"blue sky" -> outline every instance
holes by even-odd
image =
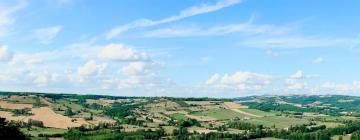
[[[123,96],[148,96],[229,97],[269,94],[338,94],[359,95],[360,87],[360,49],[360,17],[359,13],[360,1],[293,0],[262,1],[256,0],[180,0],[176,1],[160,0],[124,0],[120,1],[50,0],[29,1],[25,0],[11,1],[0,1],[0,67],[0,91],[23,91],[92,94],[103,94]]]

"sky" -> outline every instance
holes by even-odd
[[[272,1],[246,0],[112,0],[105,1],[86,0],[0,0],[0,91],[9,91],[92,94],[123,96],[163,96],[186,97],[237,97],[254,95],[315,94],[331,94],[360,95],[360,1],[320,0],[276,0]]]

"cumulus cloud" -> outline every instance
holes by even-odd
[[[122,61],[132,61],[141,60],[145,60],[148,58],[147,54],[143,52],[139,52],[136,50],[129,47],[125,47],[124,45],[120,44],[110,44],[106,46],[105,46],[98,55],[99,58],[107,60]]]
[[[289,78],[294,79],[308,79],[317,78],[320,76],[316,75],[306,75],[302,72],[304,71],[298,71],[293,74],[289,76],[291,77]]]
[[[181,11],[178,15],[172,16],[162,19],[158,20],[142,19],[131,22],[131,23],[119,26],[112,29],[106,34],[107,39],[113,38],[125,31],[136,28],[142,27],[146,27],[158,25],[172,22],[186,18],[194,16],[208,13],[217,11],[230,6],[237,4],[241,2],[241,0],[219,0],[217,3],[213,4],[204,4],[196,6],[193,6]]]
[[[3,46],[1,47],[0,48],[0,61],[9,61],[13,58],[13,54],[9,49],[8,51],[8,46]]]
[[[308,85],[308,81],[311,80],[315,79],[319,77],[319,75],[315,75],[315,74],[312,75],[308,74],[304,74],[304,72],[300,70],[292,74],[286,78],[285,79],[285,85],[284,89],[287,90],[306,90],[304,89],[309,88]]]
[[[306,85],[306,83],[301,83],[300,81],[292,79],[286,79],[285,81],[286,87],[287,89],[294,90],[298,90],[303,89]]]
[[[156,66],[157,68],[157,64],[153,62],[130,62],[130,63],[122,68],[121,73],[124,75],[141,75],[150,74],[155,68]]]
[[[221,88],[229,89],[244,90],[258,90],[265,86],[266,85],[270,84],[274,77],[270,75],[260,74],[256,73],[239,71],[231,75],[225,73],[222,77],[220,74],[215,74],[208,79],[205,83],[207,84],[205,85],[213,86]]]
[[[52,42],[53,40],[58,34],[62,29],[62,26],[60,26],[56,25],[58,26],[47,27],[34,30],[33,36],[31,36],[35,39],[39,40],[40,42],[40,43],[44,44],[48,44]]]
[[[102,64],[98,64],[93,60],[89,60],[91,61],[88,61],[82,66],[78,68],[77,73],[82,76],[87,76],[92,75],[96,74],[94,75],[100,74],[106,69],[107,65],[106,63]]]
[[[351,83],[340,83],[326,82],[321,85],[322,88],[329,90],[331,90],[338,93],[344,93],[353,92],[357,93],[360,89],[360,81],[354,81]]]
[[[42,87],[46,87],[51,84],[55,82],[56,82],[60,81],[61,77],[60,76],[57,72],[50,73],[47,71],[43,71],[45,72],[40,72],[34,73],[36,72],[32,72],[29,74],[31,78],[32,76],[33,78],[33,83],[37,85],[35,86]]]

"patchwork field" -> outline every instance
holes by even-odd
[[[313,112],[309,111],[297,112],[305,107],[290,106],[298,103],[279,101],[284,104],[279,104],[277,100],[270,97],[274,104],[268,104],[262,99],[251,99],[247,102],[242,101],[240,105],[235,101],[221,100],[168,98],[164,98],[158,97],[154,98],[124,99],[97,97],[90,96],[90,99],[75,95],[63,95],[64,97],[55,96],[54,98],[43,96],[3,96],[0,100],[0,117],[6,118],[9,121],[13,120],[17,121],[17,125],[21,126],[21,131],[35,139],[44,139],[38,136],[50,136],[50,139],[60,139],[71,130],[76,129],[88,139],[93,139],[109,137],[116,137],[118,139],[124,135],[128,135],[130,139],[144,139],[144,136],[152,136],[161,135],[163,139],[169,139],[183,135],[199,136],[204,139],[209,136],[215,136],[227,139],[239,136],[247,135],[264,140],[280,140],[278,135],[271,135],[270,131],[276,132],[301,131],[308,132],[331,128],[346,127],[348,122],[358,120],[357,116],[341,115],[333,115],[320,112]],[[259,138],[257,135],[259,129],[263,129],[262,133],[267,133],[267,137]],[[40,121],[42,125],[31,123],[30,119]],[[332,139],[338,139],[339,136],[333,135]],[[343,136],[343,139],[347,139],[351,136]],[[340,102],[346,104],[355,102]]]

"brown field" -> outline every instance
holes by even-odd
[[[106,117],[95,116],[92,121],[87,121],[92,124],[107,123],[115,123],[116,121],[110,118]]]
[[[174,127],[175,126],[162,126],[162,127],[165,131],[165,133],[171,135],[169,134],[173,134],[173,131],[178,128]]]
[[[1,108],[10,109],[21,109],[28,108],[32,108],[32,104],[24,104],[10,103],[6,101],[0,101],[0,106]]]
[[[42,121],[44,124],[44,126],[48,127],[57,128],[66,129],[69,127],[78,127],[82,125],[82,124],[87,125],[88,123],[82,118],[69,118],[69,117],[58,114],[55,113],[51,108],[47,107],[43,107],[39,108],[32,108],[31,112],[35,115],[27,116],[12,116],[10,112],[0,112],[0,116],[5,118],[9,120],[17,120],[27,122],[29,118],[30,119]],[[76,121],[71,121],[74,120]]]
[[[6,120],[20,121],[24,121],[27,120],[27,118],[26,120],[27,116],[12,116],[12,113],[11,112],[1,111],[0,112],[0,117],[5,118],[6,118]]]
[[[244,106],[240,104],[232,102],[224,102],[224,106],[225,106],[230,109],[244,109],[248,108],[248,106]]]
[[[191,133],[192,133],[196,132],[201,134],[202,133],[206,134],[212,132],[217,132],[217,130],[211,130],[206,128],[194,126],[194,127],[187,128],[189,129],[187,130]]]

